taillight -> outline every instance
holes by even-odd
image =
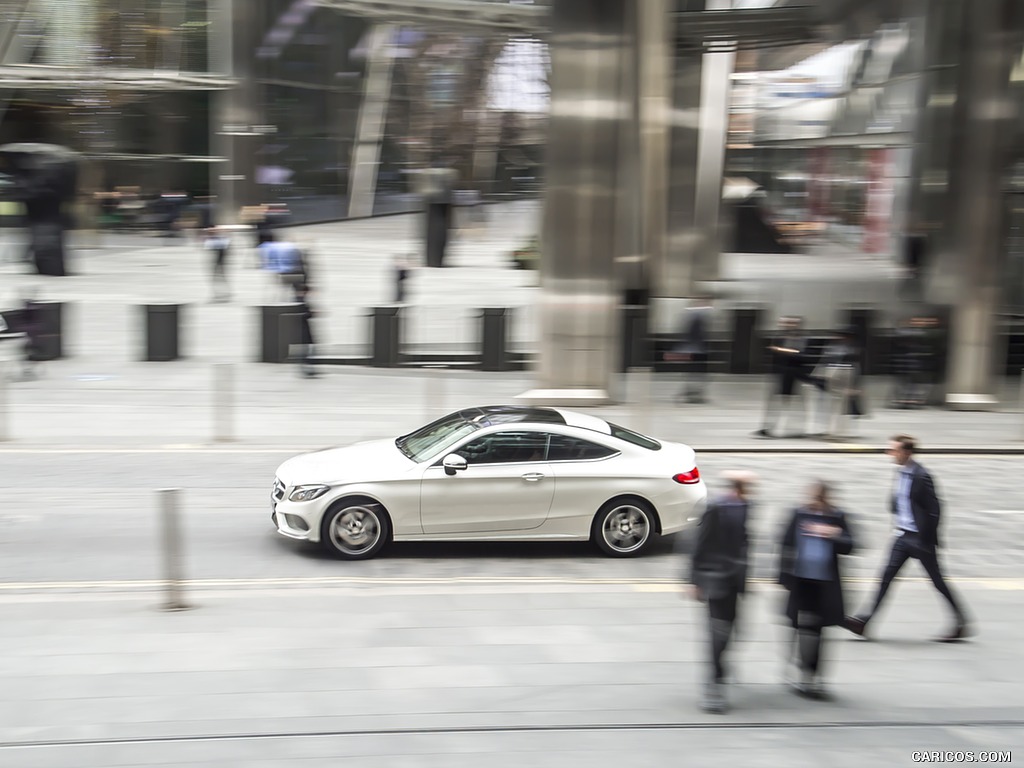
[[[700,473],[698,467],[695,466],[692,470],[674,475],[672,479],[676,482],[682,484],[695,484],[700,482]]]

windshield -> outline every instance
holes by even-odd
[[[414,432],[397,439],[395,444],[407,457],[419,463],[433,457],[465,436],[479,429],[480,425],[470,420],[481,414],[475,411],[463,411],[446,416]]]

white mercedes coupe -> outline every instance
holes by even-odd
[[[524,406],[492,406],[462,409],[404,436],[319,451],[294,457],[279,467],[272,491],[272,518],[280,534],[290,538],[321,543],[331,554],[351,561],[375,556],[389,541],[518,540],[591,540],[607,555],[617,557],[640,556],[659,536],[680,532],[692,525],[702,512],[707,495],[692,448],[681,444],[659,441],[589,415],[555,408]]]

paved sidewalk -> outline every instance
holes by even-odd
[[[366,439],[397,436],[451,410],[467,406],[510,402],[534,386],[529,373],[439,372],[325,366],[319,379],[301,379],[294,366],[235,363],[231,440],[243,446],[302,450]],[[155,363],[95,362],[74,358],[46,365],[43,379],[9,384],[7,395],[9,406],[7,448],[72,448],[199,446],[215,444],[214,362]],[[890,435],[899,430],[917,435],[925,450],[1024,451],[1024,413],[1019,412],[1012,387],[1008,387],[1005,411],[988,413],[967,413],[942,410],[890,410],[877,407],[885,402],[886,380],[871,381],[870,415],[850,422],[850,437],[840,441],[811,438],[760,439],[752,434],[762,423],[766,382],[760,377],[719,377],[712,385],[709,405],[679,405],[673,400],[680,384],[672,374],[621,376],[622,404],[591,409],[593,413],[665,439],[682,441],[704,450],[771,451],[871,450],[883,447]],[[814,429],[813,410],[807,431]]]
[[[528,373],[488,374],[472,371],[443,373],[327,366],[320,380],[302,381],[293,367],[254,364],[258,347],[257,305],[276,299],[270,280],[255,268],[249,234],[238,237],[231,258],[232,304],[210,304],[209,255],[190,242],[109,235],[103,248],[74,251],[74,277],[45,279],[26,273],[23,264],[0,263],[0,306],[11,306],[20,292],[36,289],[41,298],[68,302],[65,326],[68,359],[44,365],[44,379],[9,385],[10,415],[0,431],[13,447],[151,447],[210,444],[214,437],[214,364],[233,363],[236,379],[233,436],[240,445],[301,449],[401,433],[447,411],[468,405],[507,402],[536,386]],[[757,440],[750,434],[761,425],[766,385],[759,377],[719,377],[713,385],[711,406],[678,406],[671,397],[681,384],[672,373],[619,384],[621,405],[598,409],[594,412],[668,439],[682,440],[704,450],[821,450],[877,448],[895,429],[915,433],[927,449],[1014,450],[1024,447],[1024,419],[1017,389],[1008,386],[1002,412],[970,414],[941,411],[884,411],[888,383],[877,379],[870,381],[872,415],[851,426],[849,439],[838,443],[804,439]],[[538,291],[535,273],[510,268],[508,254],[538,231],[541,209],[536,200],[490,206],[487,226],[455,235],[450,254],[451,269],[418,269],[409,282],[408,343],[417,347],[475,348],[479,306],[516,307],[510,333],[513,348],[535,349],[537,330],[533,308]],[[323,347],[353,354],[365,353],[369,337],[366,309],[392,301],[392,258],[399,253],[419,253],[420,217],[405,215],[297,228],[288,232],[312,247],[319,316],[315,330]],[[843,302],[866,301],[889,307],[900,274],[887,261],[853,255],[733,255],[722,258],[722,288],[732,301],[765,301],[780,311],[805,313],[811,325],[830,325]],[[142,363],[142,303],[183,302],[182,362]],[[672,330],[678,322],[678,303],[660,302],[655,309],[655,330]],[[819,431],[822,424],[807,422],[806,431]]]
[[[834,629],[826,663],[838,700],[817,704],[795,697],[783,686],[786,633],[775,617],[781,594],[769,584],[755,589],[734,653],[733,713],[715,718],[696,708],[705,655],[702,608],[682,598],[672,581],[563,582],[385,579],[361,587],[338,584],[198,590],[189,595],[195,610],[162,614],[159,593],[112,588],[73,595],[45,591],[0,593],[3,606],[0,706],[0,764],[14,768],[73,765],[79,768],[148,765],[336,766],[341,765],[438,766],[654,766],[711,763],[724,756],[746,765],[819,765],[823,757],[833,766],[912,765],[912,750],[1018,750],[1024,747],[1024,675],[1018,657],[1020,583],[978,583],[963,586],[981,632],[973,642],[952,646],[927,642],[942,626],[929,585],[903,584],[878,628],[878,642],[863,642]]]

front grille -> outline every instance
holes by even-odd
[[[279,501],[283,500],[285,495],[285,486],[279,479],[275,478],[274,486],[272,492],[272,496],[274,500]]]

